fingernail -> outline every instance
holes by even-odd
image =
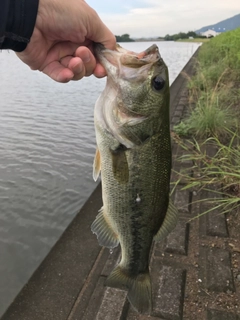
[[[90,55],[91,54],[88,53],[84,54],[81,58],[84,63],[88,63],[90,60]]]

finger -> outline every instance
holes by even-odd
[[[40,70],[56,81],[65,83],[73,79],[81,79],[85,74],[85,69],[82,63],[79,58],[74,58],[73,55],[79,45],[68,42],[64,42],[62,43],[58,43],[53,46],[49,52]]]
[[[74,75],[72,71],[68,68],[64,67],[59,61],[54,61],[50,63],[41,71],[44,73],[54,80],[58,82],[64,83],[68,82],[73,79]]]
[[[54,62],[55,61],[59,61],[59,62],[61,65],[60,61],[65,57],[69,56],[73,56],[74,53],[78,46],[77,44],[73,43],[66,41],[68,42],[59,42],[54,45],[48,52],[46,57],[41,66],[41,70],[45,69],[47,65],[48,65]]]
[[[106,76],[106,72],[104,66],[98,61],[94,55],[93,43],[90,43],[88,46],[88,48],[90,52],[93,56],[95,60],[96,61],[94,71],[93,69],[92,74],[94,74],[97,78],[101,78]]]
[[[98,78],[102,78],[106,76],[106,72],[103,66],[99,63],[97,63],[95,68],[93,72],[94,76]]]
[[[92,75],[94,70],[96,66],[96,60],[94,56],[90,50],[90,49],[84,46],[79,46],[75,52],[75,56],[81,59],[84,64],[85,72],[85,76],[89,76]]]
[[[83,78],[85,76],[86,72],[84,64],[82,60],[78,57],[77,57],[68,56],[62,59],[61,60],[61,64],[73,72],[73,76],[71,80],[79,80]]]
[[[69,61],[68,68],[72,71],[74,75],[72,79],[73,80],[79,80],[86,76],[86,71],[85,66],[82,60],[78,57],[74,57]]]
[[[75,74],[83,73],[82,72],[84,68],[84,65],[81,59],[77,57],[70,56],[66,56],[60,60],[60,63],[65,67],[69,69]]]

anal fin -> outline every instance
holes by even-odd
[[[106,220],[104,216],[104,208],[102,207],[99,212],[99,213],[94,221],[91,226],[91,229],[93,233],[97,235],[97,238],[100,245],[109,248],[113,248],[119,245],[119,241],[117,237],[117,236],[110,225]]]
[[[173,202],[171,198],[169,199],[169,203],[166,215],[162,225],[157,233],[154,237],[154,240],[157,241],[157,242],[162,240],[176,227],[178,219],[178,211]]]

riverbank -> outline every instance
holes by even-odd
[[[191,218],[199,214],[203,208],[191,203],[195,196],[192,192],[182,190],[182,185],[176,188],[173,196],[174,202],[180,213],[180,220],[175,230],[169,235],[165,241],[154,246],[150,264],[153,283],[153,311],[151,317],[140,316],[131,309],[126,299],[126,292],[120,290],[104,287],[104,282],[118,259],[120,249],[115,249],[112,254],[106,249],[100,247],[95,236],[90,232],[90,226],[101,206],[101,185],[98,186],[60,239],[3,316],[1,320],[108,320],[122,320],[169,319],[173,320],[190,319],[208,320],[237,319],[237,310],[234,303],[215,305],[210,303],[224,301],[228,295],[234,295],[233,299],[239,299],[239,294],[236,290],[236,284],[232,274],[233,253],[229,243],[234,242],[234,235],[228,233],[227,220],[222,216],[217,215],[209,219],[195,219],[189,222]],[[192,77],[196,53],[171,86],[171,105],[170,116],[172,129],[186,114],[188,105],[188,90],[186,89],[187,77]],[[182,167],[189,167],[189,162],[180,162],[176,160],[183,152],[176,143],[173,143],[173,172],[177,172]],[[173,173],[172,182],[177,177]]]
[[[209,264],[209,271],[213,273],[209,276],[207,270],[199,274],[199,280],[202,284],[202,290],[207,294],[199,295],[193,287],[188,299],[192,307],[186,308],[186,312],[190,311],[189,320],[195,309],[195,315],[202,314],[202,310],[211,309],[216,310],[214,319],[239,319],[240,315],[239,305],[240,297],[240,237],[239,233],[240,223],[240,172],[239,168],[240,156],[240,115],[239,111],[240,103],[239,77],[240,65],[239,54],[240,46],[237,40],[240,36],[240,28],[236,30],[220,35],[201,47],[197,59],[196,74],[188,81],[188,106],[182,119],[178,119],[178,125],[174,127],[174,139],[177,145],[182,151],[179,161],[189,162],[187,168],[180,165],[176,172],[176,176],[173,185],[179,187],[192,194],[192,207],[199,207],[197,218],[199,222],[200,232],[206,232],[206,237],[197,238],[205,249],[207,253],[204,259],[200,261],[205,267]],[[217,264],[222,271],[222,275],[215,269]],[[202,268],[198,261],[195,268]],[[206,319],[212,319],[211,311]],[[206,244],[206,239],[213,242]],[[193,307],[198,304],[198,311]],[[206,229],[202,225],[206,224]],[[231,309],[232,314],[228,314]]]
[[[194,39],[188,38],[190,39],[180,39],[176,41],[179,42],[188,42],[199,43],[203,43],[208,42],[211,40],[208,38],[192,38]]]

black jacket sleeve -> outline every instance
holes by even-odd
[[[0,49],[11,49],[18,52],[23,51],[26,47],[30,40],[35,25],[38,8],[38,0],[0,0]]]

